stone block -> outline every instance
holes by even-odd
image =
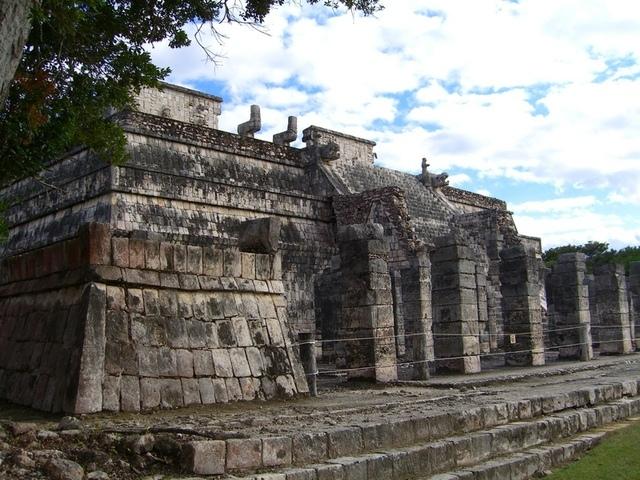
[[[193,355],[191,351],[184,349],[179,349],[175,351],[176,356],[177,372],[178,377],[184,377],[189,378],[194,376],[194,368]]]
[[[236,317],[231,319],[231,323],[232,323],[236,341],[238,346],[245,347],[254,345],[251,336],[246,319],[243,317]]]
[[[259,396],[260,396],[260,380],[252,377],[243,377],[238,379],[242,395],[243,400],[253,400]]]
[[[317,478],[315,470],[311,468],[293,468],[289,469],[282,470],[286,480],[317,480]]]
[[[177,364],[176,351],[172,349],[165,347],[160,347],[158,350],[158,369],[160,377],[173,377],[178,376]]]
[[[265,320],[270,340],[270,344],[273,346],[280,346],[284,345],[284,337],[281,328],[279,320],[276,318],[267,318]]]
[[[178,313],[177,294],[174,290],[161,290],[158,292],[159,298],[159,303],[160,311],[161,315],[168,317],[177,317]]]
[[[127,412],[135,412],[140,411],[141,405],[140,386],[138,377],[130,376],[122,376],[120,382],[120,410]]]
[[[192,349],[203,348],[207,346],[207,331],[205,323],[199,320],[185,320],[185,324],[189,341],[189,345]]]
[[[167,242],[160,242],[159,247],[160,269],[164,271],[174,271],[174,264],[173,245]]]
[[[326,431],[328,443],[328,457],[333,458],[357,455],[363,451],[363,440],[361,431],[359,427],[341,427]]]
[[[120,411],[120,376],[105,375],[103,381],[103,402],[102,406],[103,410],[114,412]]]
[[[199,275],[203,273],[203,254],[202,247],[190,245],[187,248],[187,271],[190,273]]]
[[[173,269],[177,272],[185,273],[187,270],[187,256],[186,245],[174,244],[173,247]]]
[[[227,470],[253,470],[262,467],[262,441],[258,438],[249,438],[247,439],[231,439],[226,441],[226,466]]]
[[[226,386],[224,379],[219,378],[211,379],[214,391],[215,401],[218,403],[227,403],[229,400],[228,394]]]
[[[213,376],[215,373],[213,360],[211,350],[194,350],[193,353],[194,368],[194,372],[196,376]]]
[[[292,441],[290,437],[283,436],[281,437],[268,437],[262,439],[262,462],[265,467],[272,467],[290,465],[292,461]]]
[[[241,255],[242,269],[241,273],[243,278],[248,279],[256,279],[256,258],[255,254],[242,252]]]
[[[233,377],[233,370],[229,353],[228,349],[211,349],[211,354],[213,361],[216,375],[219,377]]]
[[[137,350],[138,364],[138,370],[141,377],[159,377],[159,372],[158,361],[157,354],[158,356],[157,348],[140,346]]]
[[[223,272],[223,259],[222,250],[211,247],[203,247],[203,273],[210,276],[214,277],[218,277],[222,276]]]
[[[114,266],[121,267],[129,267],[129,239],[120,237],[112,237],[112,262]]]
[[[199,475],[220,475],[225,473],[226,459],[226,445],[225,441],[211,440],[203,441],[192,441],[185,444],[183,448],[183,458],[186,469],[189,471]]]
[[[245,351],[251,372],[254,377],[259,377],[263,375],[264,369],[264,363],[261,352],[258,348],[254,347],[247,347]]]
[[[126,312],[121,310],[111,310],[107,312],[105,330],[106,338],[108,342],[116,342],[125,343],[129,342],[129,318]]]
[[[159,405],[163,408],[175,408],[184,406],[184,399],[181,381],[178,379],[160,379],[159,381],[161,401]]]
[[[262,254],[256,254],[256,279],[261,280],[268,280],[272,278],[271,271],[272,260],[270,255]]]
[[[203,405],[207,405],[212,404],[216,402],[215,393],[212,380],[211,378],[204,377],[197,379],[201,402]],[[184,384],[183,387],[184,390]]]
[[[142,290],[134,288],[128,288],[127,291],[127,300],[126,304],[130,312],[135,313],[144,314],[144,300]]]
[[[227,395],[229,401],[238,401],[243,399],[243,394],[238,379],[233,377],[231,378],[225,378],[225,383]]]
[[[344,471],[342,465],[338,464],[321,464],[319,465],[315,465],[313,466],[316,472],[317,480],[346,480],[344,475]]]
[[[183,378],[181,380],[185,406],[193,405],[197,405],[203,403],[201,399],[199,383],[198,379],[190,378]]]
[[[142,409],[147,410],[159,407],[161,402],[160,385],[160,381],[155,378],[142,378],[140,381],[141,399]]]
[[[143,292],[144,310],[147,315],[156,315],[160,314],[159,297],[157,290],[148,289],[144,289]]]
[[[145,254],[144,241],[139,239],[133,239],[133,238],[129,240],[129,267],[136,269],[145,269]]]
[[[326,432],[301,432],[293,435],[292,442],[293,462],[297,465],[304,465],[319,462],[328,458],[328,442]]]
[[[246,377],[251,376],[251,372],[244,349],[242,348],[233,348],[229,349],[229,353],[234,376],[239,377]]]
[[[237,247],[229,247],[224,249],[223,254],[223,275],[226,277],[241,277],[242,269],[242,264],[241,260],[240,253]]]
[[[160,260],[160,248],[158,242],[149,241],[145,241],[145,268],[153,270],[160,270],[161,265]]]
[[[190,348],[190,343],[185,320],[179,318],[165,317],[164,320],[164,329],[166,333],[167,343],[172,348]]]
[[[367,474],[368,478],[393,478],[393,461],[392,457],[386,454],[366,454],[367,470]]]

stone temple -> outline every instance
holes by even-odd
[[[42,410],[71,412],[132,411],[300,395],[310,391],[300,354],[311,353],[332,371],[387,383],[402,378],[424,379],[440,371],[479,373],[485,358],[501,358],[508,365],[542,365],[550,348],[561,358],[591,359],[594,345],[603,353],[628,353],[635,347],[634,325],[640,303],[640,269],[637,264],[628,278],[615,266],[587,274],[583,255],[567,253],[550,272],[542,267],[539,239],[519,235],[505,202],[448,186],[445,174],[432,174],[423,158],[419,176],[376,166],[373,141],[314,126],[302,130],[303,149],[290,146],[297,138],[297,119],[290,116],[287,128],[270,142],[253,138],[261,124],[259,107],[251,106],[249,120],[238,126],[238,134],[218,130],[222,99],[168,84],[161,89],[141,92],[137,109],[114,115],[126,133],[130,158],[124,165],[110,165],[81,147],[48,164],[40,181],[25,179],[2,187],[0,200],[8,205],[9,238],[0,251],[0,398]]]

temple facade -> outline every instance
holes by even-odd
[[[269,142],[253,138],[261,127],[260,108],[252,105],[248,121],[238,125],[237,134],[218,130],[222,99],[165,83],[162,90],[145,90],[139,96],[137,109],[113,115],[127,136],[129,160],[123,165],[111,165],[81,147],[47,165],[40,182],[28,177],[0,189],[11,231],[0,251],[0,398],[44,410],[77,413],[142,410],[306,394],[309,388],[300,360],[300,336],[315,338],[318,359],[348,376],[392,383],[400,377],[423,379],[439,371],[480,372],[484,358],[503,358],[506,365],[542,365],[549,347],[559,348],[562,355],[592,358],[589,295],[582,257],[563,258],[551,273],[543,268],[539,239],[519,235],[505,202],[448,186],[446,174],[433,174],[424,158],[418,176],[374,165],[374,142],[316,126],[302,130],[303,149],[289,145],[297,139],[297,120],[291,116],[285,129]],[[633,304],[638,308],[636,274],[630,283],[633,295],[629,297],[623,273],[615,269],[596,273],[597,293],[606,339],[621,339],[606,352],[625,353],[633,348]],[[555,325],[576,328],[563,335],[545,333]]]

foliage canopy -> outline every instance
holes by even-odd
[[[610,263],[616,263],[624,265],[627,273],[629,272],[629,266],[631,262],[640,261],[640,246],[628,246],[619,250],[611,249],[606,242],[590,241],[582,245],[567,245],[548,249],[543,254],[543,259],[549,268],[556,262],[559,255],[564,253],[581,252],[586,254],[587,258],[587,266],[590,272],[595,266]]]
[[[27,175],[37,175],[44,162],[55,158],[74,146],[86,145],[106,160],[119,163],[125,159],[125,139],[121,130],[104,116],[110,108],[121,109],[131,104],[134,95],[144,86],[156,86],[170,71],[153,65],[146,46],[166,39],[172,48],[184,47],[192,43],[186,31],[190,25],[215,27],[218,22],[262,23],[272,8],[284,4],[287,0],[43,0],[32,12],[32,28],[6,100],[0,107],[0,184]],[[380,9],[379,0],[305,0],[310,4],[321,4],[329,8],[345,7],[369,16]]]

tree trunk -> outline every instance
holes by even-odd
[[[21,59],[23,49],[28,37],[31,26],[30,12],[32,7],[40,3],[40,0],[0,0],[0,45],[0,107],[1,109],[8,93],[10,84]]]

